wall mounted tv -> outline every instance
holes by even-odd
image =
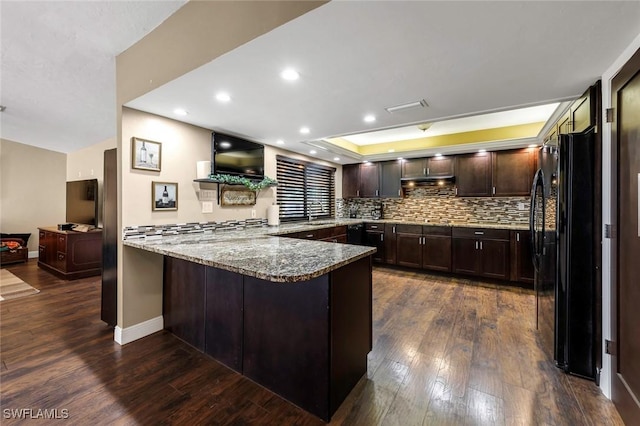
[[[214,174],[227,174],[239,176],[260,178],[264,178],[264,146],[235,136],[214,132],[212,135],[214,154]]]
[[[86,224],[98,227],[98,183],[97,179],[90,179],[88,180],[70,181],[66,183],[66,219],[67,223],[80,224]]]

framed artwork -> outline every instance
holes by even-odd
[[[136,169],[152,171],[161,171],[161,143],[133,137],[132,140],[132,168]]]
[[[222,206],[227,206],[244,205],[244,206],[256,204],[256,192],[251,190],[241,189],[221,189],[221,195],[220,200]]]
[[[166,182],[160,182],[152,181],[152,211],[174,211],[178,209],[178,183]]]

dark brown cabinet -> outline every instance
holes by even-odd
[[[360,183],[360,164],[349,164],[342,167],[342,192],[343,198],[352,198],[359,197]]]
[[[385,258],[384,263],[386,264],[393,265],[397,264],[397,243],[396,224],[384,224],[384,254]]]
[[[283,236],[291,238],[314,240],[319,240],[329,242],[342,243],[346,243],[347,239],[347,228],[345,224],[340,226],[330,227],[298,232],[282,235]]]
[[[385,198],[398,198],[402,196],[401,183],[401,162],[397,160],[395,161],[389,161],[380,163],[380,197]]]
[[[492,174],[491,153],[481,153],[462,155],[456,156],[456,195],[473,197],[480,196],[492,196]]]
[[[380,163],[364,163],[362,164],[343,165],[343,198],[366,198],[379,197],[380,193]]]
[[[385,253],[384,230],[385,224],[382,223],[378,224],[365,223],[365,244],[376,248],[378,250],[372,256],[373,261],[379,263],[385,263]]]
[[[439,226],[423,226],[422,268],[435,271],[450,272],[452,255],[451,248],[451,228]]]
[[[536,159],[537,150],[530,148],[493,152],[492,154],[492,183],[493,181],[492,194],[495,196],[525,196],[530,195],[533,177],[535,173]]]
[[[397,246],[397,264],[403,266],[418,268],[422,268],[422,226],[420,225],[396,224]]]
[[[64,279],[74,279],[92,276],[101,275],[102,259],[102,232],[99,228],[88,232],[61,231],[54,227],[39,228],[39,253],[38,266],[51,272]]]
[[[510,278],[509,268],[510,264],[509,260],[510,236],[508,230],[476,228],[454,228],[452,234],[453,272],[463,274],[506,280]]]
[[[402,177],[408,179],[413,178],[436,177],[454,176],[454,157],[440,156],[439,157],[421,158],[404,160],[402,167]]]
[[[511,262],[510,273],[510,280],[517,282],[529,284],[533,284],[534,280],[534,269],[531,254],[530,231],[519,231],[511,231],[510,240],[510,258]]]

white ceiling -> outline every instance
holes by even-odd
[[[260,37],[134,101],[128,106],[216,130],[222,130],[270,145],[282,138],[287,149],[307,153],[310,147],[300,142],[304,141],[505,110],[575,98],[598,79],[640,31],[640,2],[595,1],[535,2],[333,1]],[[2,2],[2,71],[0,104],[9,107],[2,114],[2,137],[67,153],[115,136],[115,109],[114,56],[128,47],[180,7],[184,2]],[[429,108],[390,114],[383,108],[423,99],[427,101]],[[283,81],[278,74],[286,66],[296,67],[302,77],[294,82]],[[214,95],[223,89],[233,97],[230,103],[219,104]],[[174,116],[173,109],[180,107],[190,112],[186,117]],[[376,114],[375,123],[363,123],[365,114]],[[311,128],[309,136],[298,133],[301,125]],[[333,154],[322,151],[317,156],[331,160]]]
[[[1,24],[0,35],[1,50],[0,103],[8,108],[0,114],[0,134],[2,138],[61,152],[71,152],[116,136],[115,74],[115,56],[125,50],[152,30],[184,4],[187,0],[161,1],[11,1],[1,0],[0,5]]]

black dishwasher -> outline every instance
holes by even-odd
[[[348,225],[347,230],[347,244],[364,245],[364,224],[354,224],[352,225]]]

